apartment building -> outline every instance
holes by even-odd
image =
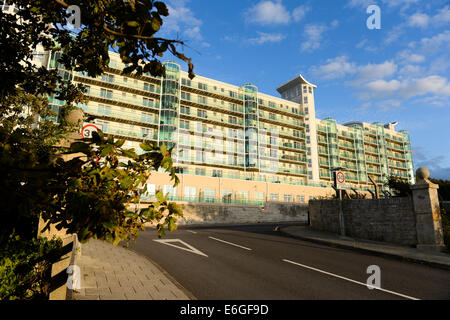
[[[64,77],[87,86],[89,102],[80,106],[107,135],[127,140],[126,146],[142,153],[139,144],[144,141],[165,144],[173,149],[174,162],[182,182],[176,189],[171,186],[167,174],[160,172],[154,173],[149,181],[147,199],[159,189],[180,201],[214,201],[262,203],[268,201],[306,202],[315,197],[334,194],[332,171],[338,167],[345,172],[348,188],[364,191],[372,188],[369,176],[381,186],[391,174],[411,182],[414,178],[409,137],[407,131],[395,132],[395,124],[352,122],[341,126],[332,118],[320,120],[315,117],[314,91],[317,87],[300,75],[277,88],[281,98],[259,92],[257,86],[250,84],[236,86],[200,76],[190,80],[187,74],[174,62],[166,62],[166,75],[163,79],[149,75],[137,76],[122,75],[123,65],[118,55],[111,53],[111,62],[103,75],[94,79],[82,73],[65,70],[57,64],[58,54],[48,57],[48,68],[58,68]],[[57,111],[62,102],[50,98],[52,108]]]

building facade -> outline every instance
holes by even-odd
[[[171,186],[167,174],[160,172],[153,174],[148,185],[147,199],[158,189],[170,194],[173,199],[188,201],[213,201],[263,203],[267,201],[290,201],[306,202],[311,198],[334,194],[332,170],[340,167],[345,173],[348,187],[360,191],[373,189],[369,176],[381,187],[389,176],[394,175],[412,183],[414,178],[409,136],[406,131],[396,132],[394,124],[352,122],[341,126],[332,118],[320,120],[315,117],[314,91],[317,87],[304,79],[301,75],[289,81],[278,88],[281,98],[261,93],[253,83],[237,86],[198,76],[191,81],[175,62],[166,62],[166,77],[159,78],[148,75],[136,76],[120,74],[124,67],[118,55],[111,52],[111,61],[103,76],[92,78],[80,72],[65,71],[57,64],[58,54],[48,57],[48,68],[58,68],[65,78],[87,86],[88,103],[80,106],[107,135],[127,140],[126,146],[142,153],[139,144],[144,141],[165,144],[173,149],[174,162],[181,179],[181,184],[175,189]],[[51,98],[49,103],[56,112],[62,102]]]

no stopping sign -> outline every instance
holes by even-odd
[[[338,172],[335,172],[335,187],[338,189],[345,189],[345,176],[344,172],[340,171],[336,171]]]

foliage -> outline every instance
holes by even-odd
[[[92,238],[103,239],[114,243],[136,236],[138,229],[142,229],[145,222],[155,221],[160,236],[164,234],[163,228],[175,229],[176,216],[182,215],[175,204],[168,203],[162,195],[158,193],[158,201],[146,209],[135,213],[127,208],[126,203],[138,202],[139,194],[136,189],[142,187],[151,170],[163,168],[170,172],[175,185],[177,180],[172,167],[171,151],[162,146],[144,146],[147,154],[138,157],[134,151],[123,148],[123,142],[105,138],[101,133],[90,141],[78,141],[69,145],[64,144],[64,138],[78,130],[79,124],[67,122],[67,115],[76,110],[78,104],[86,102],[81,85],[75,85],[63,77],[60,69],[50,70],[36,64],[37,52],[46,50],[52,53],[61,53],[58,63],[65,69],[85,72],[94,77],[103,73],[109,62],[108,51],[112,48],[117,51],[128,68],[123,72],[136,74],[149,73],[155,76],[165,75],[165,68],[158,59],[167,51],[188,63],[190,76],[194,76],[191,60],[178,52],[178,46],[183,45],[182,41],[155,37],[169,11],[161,1],[145,0],[116,1],[112,0],[85,1],[35,0],[15,0],[6,2],[17,7],[16,15],[0,12],[0,75],[2,82],[0,89],[0,172],[2,179],[0,186],[0,201],[2,205],[2,223],[0,227],[0,245],[6,242],[10,234],[18,234],[23,240],[36,238],[39,216],[56,225],[79,235],[81,240]],[[69,14],[66,10],[68,5],[78,5],[81,11],[81,29],[74,33],[65,26]],[[49,107],[49,96],[63,101],[57,123],[50,120],[55,114]],[[85,158],[73,155],[81,152]],[[64,157],[73,158],[69,162]]]
[[[138,204],[141,192],[146,190],[144,186],[150,175],[150,169],[157,170],[161,167],[170,173],[175,187],[179,183],[171,157],[171,152],[163,145],[159,147],[152,144],[141,144],[141,148],[147,152],[138,156],[133,149],[122,148],[126,140],[115,140],[111,137],[107,138],[100,131],[93,134],[93,138],[88,142],[81,140],[72,143],[66,154],[80,154],[67,162],[60,159],[56,160],[53,178],[58,186],[66,183],[66,187],[56,191],[54,198],[55,210],[48,210],[42,211],[42,217],[47,223],[45,230],[53,223],[58,230],[65,228],[68,233],[76,233],[82,243],[92,238],[106,240],[116,245],[123,240],[129,240],[136,237],[139,231],[143,229],[146,223],[155,223],[160,236],[164,235],[164,225],[171,231],[176,229],[176,216],[182,216],[181,209],[174,203],[168,203],[167,198],[160,192],[156,193],[157,202],[151,204],[148,208],[133,210],[129,204]]]
[[[434,183],[439,185],[439,187],[438,192],[440,196],[442,201],[450,201],[450,182],[449,180],[437,179],[429,178],[430,181]]]
[[[11,235],[0,249],[0,300],[45,299],[49,293],[49,282],[52,263],[58,260],[62,243],[60,240],[49,240],[42,238],[36,238],[31,240],[23,239],[16,235]]]
[[[389,177],[387,182],[384,185],[390,189],[394,196],[403,197],[409,196],[412,194],[410,189],[411,185],[410,183],[395,176],[390,176],[392,177]]]

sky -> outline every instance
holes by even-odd
[[[275,88],[300,74],[315,85],[316,118],[333,117],[341,124],[351,121],[361,121],[371,123],[377,121],[385,123],[398,121],[397,129],[410,131],[415,168],[426,166],[430,171],[431,177],[450,180],[450,1],[438,0],[295,0],[221,0],[166,0],[170,13],[158,35],[173,39],[183,40],[186,44],[182,49],[186,55],[192,58],[196,74],[239,86],[248,83],[255,84],[260,92],[280,97]],[[374,20],[376,12],[367,8],[371,5],[378,5],[380,28],[368,28],[378,20]],[[163,60],[174,59],[165,55]],[[179,61],[185,71],[187,66]]]

